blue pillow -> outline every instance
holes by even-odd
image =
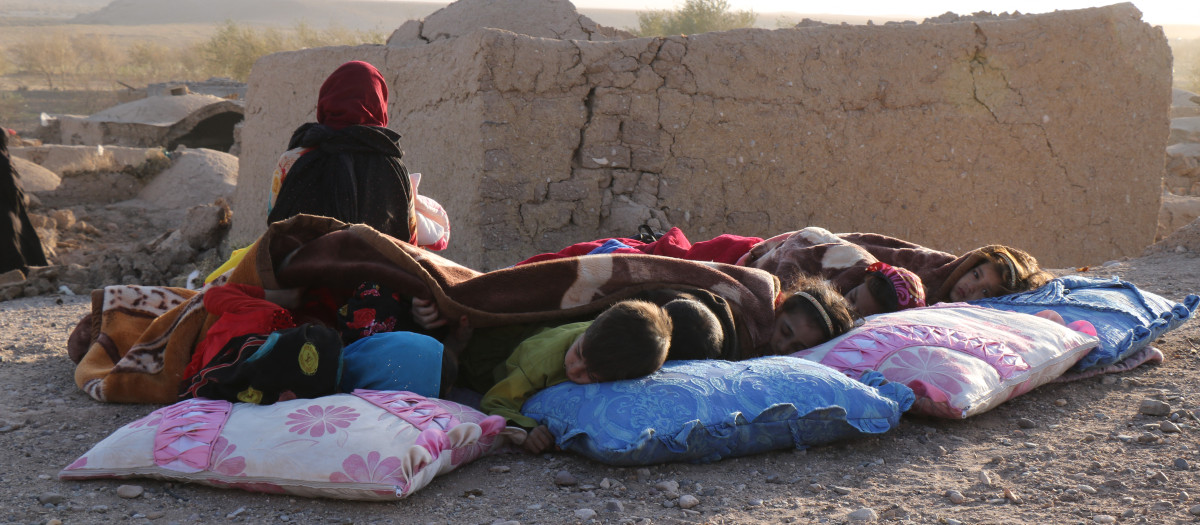
[[[858,382],[823,364],[786,356],[774,356],[735,362],[715,360],[667,362],[660,371],[639,379],[584,385],[567,382],[542,390],[525,403],[521,412],[549,428],[560,447],[610,465],[642,465],[676,461],[705,462],[785,448],[801,449],[868,434],[884,433],[895,425],[915,400],[912,390],[900,383],[888,383],[881,374],[868,370]]]
[[[1187,295],[1182,303],[1175,303],[1153,293],[1140,290],[1133,284],[1116,278],[1105,279],[1076,276],[1065,276],[1053,280],[1038,289],[1018,294],[972,301],[972,304],[999,309],[1033,314],[1048,309],[1059,313],[1068,323],[1083,319],[1093,324],[1101,341],[1100,345],[1084,357],[1070,370],[1079,371],[1114,364],[1149,345],[1160,336],[1176,328],[1191,317],[1200,303],[1200,296],[1193,294]]]

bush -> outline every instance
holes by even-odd
[[[13,46],[11,51],[14,64],[19,71],[31,73],[43,77],[50,89],[56,89],[55,80],[60,88],[65,84],[67,75],[74,69],[78,59],[76,51],[71,44],[71,40],[61,31],[57,31],[29,38]]]
[[[640,36],[688,35],[714,31],[720,31],[753,26],[758,16],[752,11],[730,11],[730,6],[727,0],[686,0],[685,4],[677,10],[656,10],[645,12],[638,12],[639,27],[631,31]]]

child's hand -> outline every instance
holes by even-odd
[[[414,297],[412,301],[412,315],[414,320],[424,329],[429,330],[443,326],[447,323],[447,319],[441,317],[441,314],[435,302],[431,300],[426,300]]]
[[[545,425],[540,425],[530,431],[523,445],[524,449],[531,454],[537,454],[547,450],[553,443],[553,436]]]

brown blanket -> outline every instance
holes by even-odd
[[[363,281],[374,281],[407,295],[435,299],[445,317],[453,319],[465,314],[473,326],[482,327],[571,317],[600,310],[611,303],[649,289],[687,287],[706,289],[723,297],[734,311],[746,358],[769,337],[780,287],[776,277],[752,268],[639,255],[607,255],[570,258],[481,273],[395,239],[364,225],[347,225],[336,220],[303,215],[272,225],[228,276],[227,281],[258,285],[270,289],[322,287],[351,290]],[[178,399],[179,382],[193,350],[215,320],[202,306],[203,292],[157,287],[111,286],[93,293],[93,312],[80,329],[88,335],[71,339],[71,344],[87,347],[68,349],[74,355],[83,354],[76,371],[76,384],[98,401],[170,404]]]
[[[905,268],[917,274],[925,286],[927,302],[931,304],[947,300],[952,286],[967,271],[982,261],[977,249],[960,257],[887,236],[871,233],[849,233],[833,234],[823,228],[811,227],[777,236],[756,245],[740,264],[765,270],[777,276],[786,283],[800,275],[810,275],[829,279],[840,292],[845,293],[864,281],[867,266],[876,261]]]

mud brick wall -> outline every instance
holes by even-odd
[[[1112,6],[988,21],[874,26],[832,26],[771,30],[750,29],[697,35],[596,42],[535,38],[497,30],[482,30],[452,39],[411,47],[370,46],[326,48],[271,55],[255,64],[248,96],[231,244],[247,244],[263,231],[270,174],[294,127],[314,118],[317,89],[325,76],[345,60],[364,59],[381,68],[392,90],[391,127],[401,133],[406,165],[425,175],[420,191],[441,201],[452,216],[453,236],[446,256],[476,269],[492,269],[578,241],[635,234],[638,224],[681,227],[695,242],[726,232],[764,237],[814,224],[836,231],[874,231],[957,253],[991,242],[1026,248],[1049,267],[1090,264],[1141,252],[1154,238],[1160,202],[1171,90],[1171,56],[1161,29],[1144,23],[1131,3]]]

